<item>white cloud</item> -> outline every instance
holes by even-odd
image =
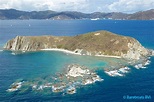
[[[70,10],[79,11],[86,8],[87,5],[86,0],[0,0],[0,9],[5,9],[14,8],[20,10],[32,11],[37,10],[37,11],[40,10],[47,10],[51,9],[49,10],[61,11],[65,11]]]
[[[114,2],[108,6],[109,10],[111,11],[120,12],[118,11],[123,12],[132,13],[138,11],[146,10],[154,8],[154,0],[120,0],[115,2]]]
[[[72,11],[89,12],[114,12],[112,11],[121,12],[128,12],[126,13],[132,12],[130,13],[142,10],[145,10],[154,8],[154,0],[0,0],[0,9],[7,9],[12,8],[20,10],[29,11],[40,11],[45,10],[62,11]]]

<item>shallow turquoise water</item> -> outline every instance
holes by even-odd
[[[76,64],[83,65],[87,67],[92,70],[99,70],[103,71],[104,68],[111,62],[117,62],[121,61],[120,59],[110,58],[95,57],[89,56],[82,56],[69,54],[61,52],[51,51],[47,51],[33,52],[15,55],[12,55],[10,51],[4,51],[0,53],[1,58],[1,62],[0,66],[1,70],[0,77],[0,84],[3,86],[0,86],[1,92],[3,92],[6,94],[0,95],[2,99],[3,98],[12,97],[9,95],[14,95],[18,94],[19,96],[23,94],[27,94],[27,88],[25,92],[24,89],[20,92],[14,93],[11,94],[11,93],[6,92],[6,91],[12,83],[17,81],[19,80],[23,80],[31,82],[37,83],[37,81],[45,83],[43,81],[47,82],[49,81],[45,79],[50,79],[52,75],[53,76],[56,76],[57,73],[61,73],[65,71],[67,66],[70,64]],[[45,92],[43,91],[37,93],[45,95],[49,92]],[[35,95],[36,92],[33,92],[31,93]],[[3,74],[3,73],[7,73],[8,74]],[[48,93],[52,94],[51,93],[51,92]],[[6,95],[7,97],[4,96]],[[3,60],[3,64],[2,62]]]

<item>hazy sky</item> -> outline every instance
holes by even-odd
[[[10,9],[10,8],[27,11],[41,11],[45,10],[62,11],[78,11],[87,13],[94,12],[120,12],[131,13],[139,11],[147,10],[152,9],[154,9],[154,0],[0,0],[0,9]]]

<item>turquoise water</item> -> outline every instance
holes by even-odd
[[[116,65],[118,61],[125,65],[125,61],[119,59],[84,56],[73,55],[60,52],[50,51],[34,52],[16,55],[12,55],[10,51],[0,51],[0,101],[11,101],[15,102],[31,101],[31,102],[38,101],[60,101],[64,102],[71,101],[96,102],[100,101],[105,102],[133,102],[137,101],[141,102],[145,102],[147,101],[152,102],[154,98],[154,57],[151,58],[151,63],[146,69],[138,70],[131,66],[129,66],[132,70],[123,77],[111,77],[104,73],[104,69],[111,65]],[[92,31],[101,30],[108,30],[112,32],[117,33],[124,35],[131,36],[139,40],[145,47],[149,48],[154,49],[154,37],[154,21],[114,21],[106,20],[92,21],[88,20],[82,21],[83,20],[59,21],[33,20],[26,20],[22,21],[14,20],[5,20],[0,22],[0,44],[1,48],[7,40],[18,35],[51,35],[51,34],[60,36],[61,35],[67,35],[72,36]],[[6,91],[12,83],[18,80],[22,80],[34,82],[40,80],[44,81],[49,77],[55,75],[60,72],[64,72],[66,66],[73,63],[78,64],[86,66],[90,69],[95,71],[104,81],[93,84],[82,86],[78,88],[76,93],[72,95],[62,95],[62,93],[55,93],[49,92],[46,89],[45,92],[36,92],[28,89],[24,89],[27,91],[20,92],[10,93]],[[149,99],[124,99],[123,97],[128,95],[131,96],[142,96],[147,95],[152,97]]]

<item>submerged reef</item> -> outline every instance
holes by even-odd
[[[46,89],[52,90],[51,91],[50,93],[54,92],[52,93],[62,92],[64,94],[72,94],[76,93],[76,89],[80,87],[88,84],[92,84],[98,81],[103,81],[103,79],[93,71],[90,71],[87,67],[78,65],[76,64],[70,64],[72,65],[68,65],[66,71],[63,73],[59,73],[55,76],[49,76],[45,78],[40,78],[35,80],[29,81],[22,81],[24,80],[18,81],[13,83],[7,91],[10,92],[22,92],[24,90],[26,91],[27,90],[31,90],[36,92],[43,91]],[[26,88],[26,90],[25,90],[25,86]]]
[[[54,75],[50,75],[42,77],[31,79],[33,80],[22,79],[24,80],[19,80],[13,83],[7,91],[10,92],[15,92],[21,93],[26,92],[30,90],[33,92],[40,93],[50,93],[48,94],[57,93],[61,93],[62,95],[69,94],[74,94],[76,93],[78,88],[83,87],[83,86],[92,84],[96,82],[100,82],[106,79],[101,78],[99,74],[95,72],[98,70],[100,70],[99,68],[94,70],[89,68],[85,66],[82,66],[78,64],[71,64],[65,67],[64,66],[64,71],[57,73]],[[145,69],[150,63],[150,57],[146,58],[148,59],[132,60],[128,60],[120,62],[118,62],[122,59],[118,59],[116,62],[113,62],[115,66],[112,66],[111,63],[110,63],[103,68],[104,74],[105,74],[110,77],[122,77],[128,74],[131,70],[131,68],[141,69]],[[123,63],[123,62],[127,62],[128,63]],[[109,68],[104,68],[107,67]]]

